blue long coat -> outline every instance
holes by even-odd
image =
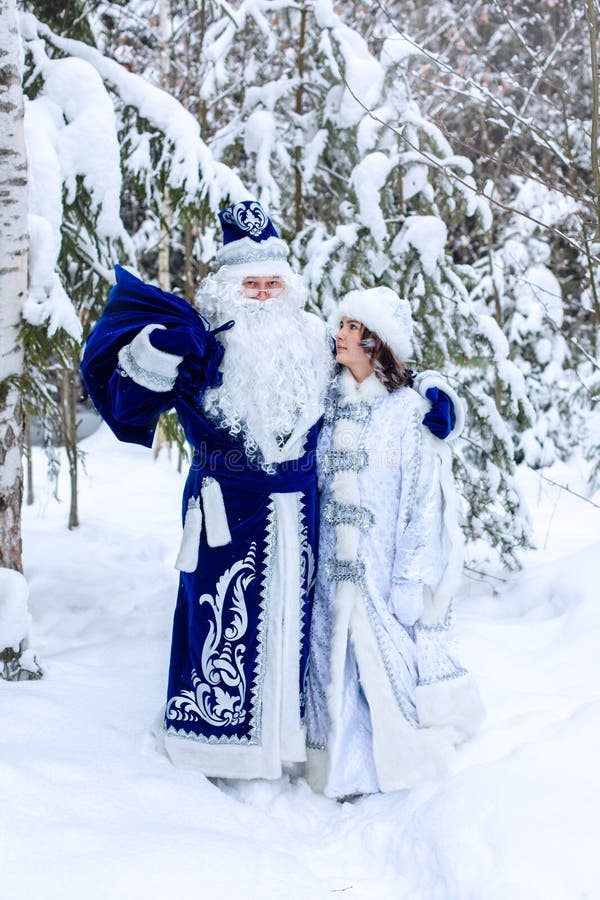
[[[223,351],[216,331],[185,301],[147,285],[117,266],[117,283],[99,322],[87,340],[81,368],[85,384],[96,407],[118,438],[150,447],[160,412],[174,407],[194,453],[183,495],[184,556],[174,619],[164,727],[166,750],[174,761],[200,769],[206,775],[227,777],[278,777],[282,762],[304,759],[303,719],[309,624],[314,587],[318,521],[315,463],[318,422],[295,437],[298,452],[268,473],[246,457],[241,441],[204,416],[202,398],[206,388],[220,384],[218,367]],[[153,390],[119,366],[119,353],[148,324],[185,324],[196,330],[200,354],[184,360],[171,389]],[[226,539],[209,534],[225,516]]]

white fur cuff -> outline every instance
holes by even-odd
[[[151,324],[143,328],[134,338],[131,343],[121,348],[118,355],[119,363],[124,372],[135,382],[141,386],[157,392],[167,392],[173,388],[178,374],[177,367],[182,361],[183,357],[159,350],[152,345],[149,339],[150,333],[155,329],[164,329],[165,325]]]
[[[422,727],[439,727],[450,726],[456,729],[459,742],[471,737],[477,732],[484,715],[484,708],[475,681],[469,673],[458,677],[438,681],[416,687],[415,698],[419,722]]]

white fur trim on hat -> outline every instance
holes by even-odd
[[[403,363],[412,356],[412,342],[413,326],[409,302],[399,297],[392,289],[382,286],[375,288],[351,291],[342,298],[329,322],[336,331],[339,326],[339,319],[343,316],[355,319],[377,334],[390,348],[396,357]],[[333,322],[334,315],[338,319]]]
[[[275,275],[284,277],[292,272],[287,259],[289,248],[284,240],[274,237],[270,237],[263,241],[258,242],[248,237],[244,237],[239,240],[230,242],[222,247],[216,254],[220,275],[235,280],[253,275],[260,276],[266,276]]]

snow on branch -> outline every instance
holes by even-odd
[[[117,94],[125,106],[131,106],[173,145],[169,160],[167,182],[173,189],[184,189],[186,200],[197,203],[198,196],[207,196],[211,208],[216,210],[226,196],[235,201],[248,197],[248,193],[238,176],[226,165],[215,160],[210,150],[201,138],[198,122],[175,98],[137,75],[126,70],[122,65],[104,56],[97,50],[79,41],[57,36],[30,12],[21,16],[21,27],[24,40],[31,42],[42,38],[63,53],[86,61]]]
[[[338,48],[343,60],[346,89],[338,114],[338,124],[342,127],[350,127],[357,124],[363,116],[363,108],[376,106],[384,83],[385,69],[370,52],[366,41],[355,31],[344,24],[334,11],[330,0],[316,0],[314,7],[315,16],[318,24],[324,31],[330,33]],[[328,57],[334,76],[340,73],[329,47]]]

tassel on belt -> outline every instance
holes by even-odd
[[[204,477],[201,482],[200,495],[189,497],[185,518],[182,539],[175,566],[179,571],[191,573],[197,569],[199,548],[203,522],[205,528],[207,544],[211,547],[217,547],[224,546],[232,541],[228,522],[221,487],[218,481],[211,477]]]

